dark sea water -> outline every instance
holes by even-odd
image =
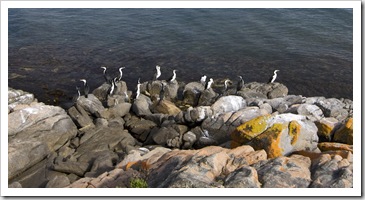
[[[81,85],[80,78],[87,78],[92,91],[104,82],[101,65],[107,66],[109,74],[118,75],[118,68],[125,65],[124,78],[130,90],[134,90],[138,77],[143,81],[152,79],[157,64],[161,66],[162,80],[171,77],[173,68],[178,70],[177,80],[186,82],[199,80],[204,74],[215,79],[229,78],[236,82],[238,74],[244,77],[245,82],[267,82],[275,69],[279,69],[277,81],[286,85],[289,89],[289,94],[308,96],[320,96],[353,99],[353,16],[352,9],[240,9],[233,9],[9,9],[9,31],[9,86],[34,93],[39,100],[49,104],[65,106],[76,92],[75,85]]]

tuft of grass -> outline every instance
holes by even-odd
[[[130,180],[130,187],[133,188],[148,188],[148,184],[147,184],[146,180],[145,180],[141,178],[134,178]]]

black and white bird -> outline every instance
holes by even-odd
[[[119,70],[120,73],[117,80],[119,83],[121,81],[123,73],[122,70],[126,68],[124,67],[120,67]]]
[[[244,85],[244,81],[242,77],[243,76],[239,76],[239,79],[237,85],[237,89],[236,87],[237,91],[236,89],[237,92],[241,90],[242,89]]]
[[[77,94],[73,96],[73,101],[72,99],[73,103],[76,103],[80,97],[80,88],[76,86],[76,89],[78,94]]]
[[[274,70],[274,74],[270,80],[269,83],[272,83],[276,80],[277,76],[277,72],[280,70]]]
[[[118,77],[115,77],[113,80],[112,78],[111,85],[109,92],[109,95],[112,96],[113,95],[115,91],[117,86],[116,87],[116,82],[118,79]]]
[[[112,78],[108,75],[106,71],[108,69],[104,66],[100,67],[105,70],[103,72],[103,73],[105,81],[110,84],[111,84]]]
[[[87,83],[86,79],[80,79],[80,81],[84,82],[84,94],[85,98],[88,98],[89,88],[88,84]]]
[[[214,82],[212,78],[210,78],[210,80],[206,83],[205,87],[205,91],[206,90],[210,89],[213,83]]]
[[[176,80],[176,71],[178,70],[173,70],[173,75],[167,80],[170,84],[171,83],[175,80]]]
[[[161,76],[161,72],[160,67],[159,65],[156,65],[156,73],[154,75],[154,80],[156,80]]]
[[[140,84],[140,79],[139,77],[137,84],[136,96],[135,99],[139,99],[138,98],[140,94],[140,90],[141,82]]]
[[[226,92],[228,89],[228,84],[231,83],[231,80],[227,79],[224,81],[224,91]]]
[[[165,91],[165,84],[163,81],[161,84],[161,90],[159,95],[159,99],[158,103],[159,103],[164,99]]]
[[[205,75],[201,77],[200,81],[203,86],[207,85],[206,84],[206,80],[207,76]]]

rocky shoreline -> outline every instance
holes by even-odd
[[[182,83],[161,81],[160,80],[141,83],[141,95],[136,100],[131,100],[132,93],[123,81],[117,83],[114,95],[107,95],[110,85],[106,83],[97,88],[86,99],[83,95],[68,110],[38,102],[33,95],[23,91],[8,88],[8,125],[9,187],[85,188],[149,187],[230,188],[237,187],[262,188],[353,187],[352,143],[353,139],[352,118],[353,105],[351,100],[320,97],[304,97],[300,95],[288,95],[288,87],[279,83],[247,83],[239,92],[234,89],[223,90],[223,85],[218,82],[214,87],[206,90],[200,82]]]

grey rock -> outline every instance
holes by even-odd
[[[322,101],[326,99],[325,97],[307,97],[305,98],[304,99],[304,103],[307,104],[315,104],[320,101]]]
[[[212,116],[213,112],[210,106],[199,106],[194,108],[190,107],[184,114],[184,118],[186,122],[195,123],[201,122],[205,119]]]
[[[100,152],[108,150],[114,151],[120,142],[128,135],[126,130],[118,129],[119,128],[102,127],[102,128],[90,130],[86,131],[81,139],[82,141],[76,152],[73,154],[80,162],[84,158],[83,162],[89,162],[95,158],[96,152]],[[84,139],[84,137],[88,137]]]
[[[270,90],[267,95],[269,99],[277,98],[279,97],[283,97],[287,95],[288,93],[288,89],[285,85],[281,84],[278,84],[274,83],[274,87],[273,85],[271,92]]]
[[[42,103],[32,103],[31,106],[26,106],[22,109],[18,109],[8,115],[8,132],[9,136],[8,141],[9,147],[8,151],[9,167],[9,179],[26,170],[49,155],[50,153],[55,151],[62,147],[71,139],[77,135],[77,128],[65,111],[59,107],[45,105]]]
[[[249,90],[250,91],[245,90],[247,91],[240,91],[236,94],[240,96],[241,96],[245,99],[256,98],[254,99],[259,98],[265,98],[266,100],[267,96],[261,93]]]
[[[194,144],[194,148],[198,149],[210,146],[214,146],[218,145],[218,143],[215,139],[211,137],[210,137],[203,136],[199,137],[197,141]]]
[[[125,120],[124,122],[123,118],[114,118],[108,121],[108,126],[114,128],[118,128],[122,130],[124,129]]]
[[[133,103],[132,107],[132,111],[138,116],[142,116],[151,115],[152,113],[150,109],[151,104],[152,106],[152,101],[146,96],[142,94],[141,94],[138,99],[136,99]]]
[[[115,167],[119,158],[117,154],[111,151],[101,151],[103,152],[98,152],[98,155],[93,162],[92,166],[90,170],[90,171],[85,174],[85,177],[96,177],[105,172],[110,171]]]
[[[69,115],[78,127],[82,128],[85,127],[92,126],[94,125],[92,120],[85,110],[80,106],[75,105],[77,107],[73,106],[67,110]]]
[[[258,178],[257,171],[252,167],[248,166],[244,166],[232,172],[225,178],[224,185],[227,188],[260,188],[261,184],[258,180]]]
[[[316,105],[322,110],[325,117],[334,117],[340,121],[345,120],[348,114],[348,112],[344,109],[345,105],[345,104],[339,100],[335,98],[330,98],[328,99],[322,100],[315,103],[315,105]]]
[[[158,125],[152,121],[143,119],[142,117],[141,119],[134,117],[132,117],[132,119],[128,121],[126,121],[125,126],[131,133],[134,137],[143,142],[146,141],[147,138],[152,129]]]
[[[266,103],[262,103],[264,104],[259,105],[259,108],[265,110],[266,112],[271,114],[273,111],[273,110],[270,104]]]
[[[231,96],[224,96],[218,99],[211,107],[212,111],[213,111],[213,115],[216,115],[224,113],[233,111],[237,111],[246,107],[246,101],[242,98],[243,97],[230,95]]]
[[[122,117],[124,117],[128,112],[129,114],[130,109],[132,105],[129,103],[120,103],[116,105],[111,108],[109,108],[109,112],[111,112],[111,118]]]
[[[201,83],[197,82],[192,82],[187,84],[186,84],[183,91],[183,95],[184,97],[183,102],[186,104],[193,106],[197,106],[198,104],[201,93],[204,91],[204,87]]]
[[[218,96],[218,95],[211,87],[210,89],[202,91],[200,96],[199,98],[198,105],[201,106],[209,106],[213,104]]]
[[[309,187],[322,188],[349,188],[353,187],[353,163],[348,160],[337,155],[332,158],[329,154],[324,154],[320,156],[320,157],[313,161],[311,168],[312,176],[312,183]]]
[[[322,110],[317,106],[315,105],[307,104],[303,104],[298,107],[297,111],[299,115],[304,115],[308,117],[311,121],[317,121],[324,117]]]
[[[170,127],[162,127],[155,133],[152,136],[153,141],[157,144],[161,145],[165,145],[167,144],[167,140],[172,139],[176,138],[174,137],[179,137],[179,134],[174,128]]]
[[[294,104],[302,104],[305,100],[305,98],[300,95],[287,95],[286,97],[285,95],[283,99],[291,104],[288,105],[290,106]]]
[[[21,140],[17,142],[9,143],[8,150],[8,179],[11,179],[23,172],[47,157],[51,152],[46,143],[32,139],[30,140]]]
[[[33,94],[20,90],[16,90],[12,88],[8,87],[8,106],[9,104],[10,108],[14,108],[17,105],[22,104],[26,104],[28,105],[33,102],[36,101]]]
[[[103,83],[103,84],[98,87],[99,88],[94,89],[92,93],[95,97],[99,99],[99,101],[103,102],[107,100],[108,92],[111,86],[111,85],[107,83]]]
[[[89,170],[90,164],[86,162],[82,162],[78,161],[78,162],[71,161],[67,161],[65,162],[60,162],[56,164],[54,164],[53,169],[54,170],[59,172],[68,173],[73,173],[79,176],[84,176],[85,172]]]
[[[169,116],[165,114],[157,113],[149,115],[148,115],[144,117],[147,121],[148,120],[152,121],[158,125],[161,125],[164,121],[168,119]]]
[[[108,120],[103,118],[98,118],[96,119],[95,120],[95,126],[98,127],[108,126]]]
[[[14,182],[10,184],[9,183],[8,188],[22,188],[22,185],[18,182]]]
[[[278,83],[270,83],[268,84],[264,83],[253,82],[245,84],[244,88],[238,93],[239,95],[246,94],[246,96],[242,95],[245,97],[262,98],[267,98],[271,99],[281,97],[287,96],[288,92],[288,90],[286,86],[282,84]]]
[[[64,176],[56,176],[47,183],[46,188],[62,188],[67,186],[70,185],[70,181],[66,175],[62,175]]]
[[[190,132],[186,132],[183,136],[183,143],[184,141],[182,148],[185,149],[191,149],[195,142],[196,142],[197,138],[196,136],[193,132],[189,131]]]
[[[263,185],[260,187],[267,188],[305,188],[309,186],[311,182],[311,175],[310,168],[311,162],[309,158],[307,157],[296,155],[289,157],[280,157],[273,159],[269,160],[262,165],[253,165],[256,169],[258,174],[259,182]]]
[[[89,93],[88,98],[86,98],[83,96],[80,97],[76,104],[84,109],[88,114],[93,116],[97,118],[107,118],[106,114],[106,110],[103,106],[100,100],[93,95],[94,94],[90,94]]]

